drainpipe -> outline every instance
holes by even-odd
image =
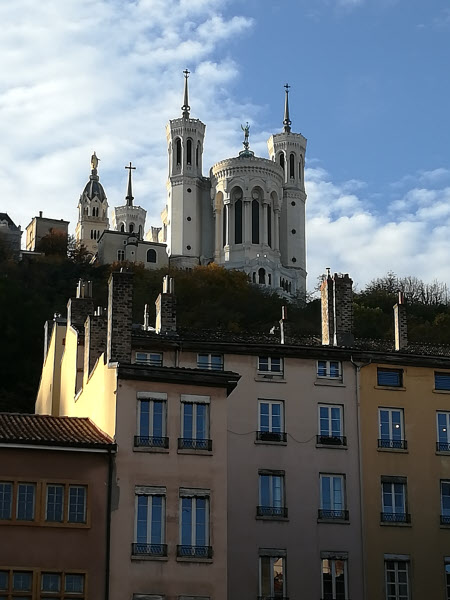
[[[366,556],[364,532],[365,528],[364,523],[364,504],[363,481],[362,456],[361,431],[360,400],[360,369],[371,364],[371,359],[365,363],[359,363],[354,361],[351,355],[350,360],[355,368],[356,399],[357,403],[357,424],[358,446],[358,464],[359,474],[360,496],[360,518],[361,530],[360,534],[361,538],[362,560],[362,573],[363,597],[366,598],[366,571],[365,560]]]
[[[107,498],[106,530],[106,557],[105,580],[105,600],[109,600],[110,586],[110,567],[111,523],[112,490],[113,461],[113,452],[110,448],[108,451],[108,475]]]

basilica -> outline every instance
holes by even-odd
[[[124,205],[114,208],[111,229],[109,225],[107,197],[98,175],[98,160],[95,152],[91,159],[91,175],[79,199],[76,238],[78,246],[83,245],[99,264],[120,261],[142,262],[147,268],[160,268],[169,265],[177,268],[188,269],[213,262],[221,266],[246,272],[253,283],[270,287],[282,295],[304,297],[306,289],[305,209],[306,197],[304,182],[306,140],[301,134],[292,132],[289,110],[289,85],[285,86],[283,132],[273,134],[267,142],[269,159],[255,156],[249,145],[249,125],[243,127],[244,135],[243,150],[236,156],[222,160],[212,166],[207,177],[203,175],[203,155],[206,125],[200,120],[192,118],[190,112],[188,83],[189,71],[184,71],[184,94],[180,117],[170,120],[166,127],[168,154],[167,202],[161,214],[161,225],[145,231],[146,209],[135,205],[132,190],[132,163],[128,167],[128,187]]]

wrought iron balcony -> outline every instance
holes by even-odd
[[[277,517],[288,518],[288,511],[287,507],[262,506],[257,506],[257,517]]]
[[[211,559],[213,554],[212,547],[210,546],[183,545],[177,545],[177,557],[185,557],[206,558]]]
[[[442,452],[450,452],[450,443],[444,442],[437,442],[436,445],[436,450]]]
[[[287,433],[283,432],[256,431],[256,440],[260,441],[269,442],[287,442]]]
[[[142,436],[134,436],[134,447],[143,447],[164,448],[169,448],[169,437]]]
[[[380,448],[395,449],[407,450],[407,441],[405,440],[382,439],[378,439],[378,447]]]
[[[393,523],[411,523],[411,515],[408,513],[398,513],[382,512],[380,517],[382,522]]]
[[[346,436],[335,436],[321,435],[316,435],[316,444],[335,446],[347,446],[347,440]]]
[[[179,438],[178,439],[178,449],[204,450],[211,451],[212,449],[212,440],[208,439]]]
[[[167,556],[167,544],[154,544],[136,543],[132,543],[132,556]]]
[[[349,520],[349,510],[338,510],[318,509],[318,519],[329,520]]]
[[[441,525],[450,525],[450,515],[440,515],[440,521]]]

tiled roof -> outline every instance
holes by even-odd
[[[9,229],[13,230],[17,230],[19,229],[12,220],[7,213],[4,213],[0,212],[0,221],[6,221],[8,224]]]
[[[103,449],[114,445],[113,440],[96,426],[89,418],[70,417],[64,416],[58,417],[46,415],[10,413],[0,413],[0,444],[9,443],[29,445],[45,445],[71,447],[85,447]]]

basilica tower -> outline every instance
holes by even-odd
[[[169,171],[167,186],[167,205],[162,214],[163,228],[161,240],[167,243],[167,249],[172,265],[182,268],[188,268],[199,265],[209,246],[212,246],[212,233],[205,220],[211,210],[208,203],[209,182],[202,177],[202,164],[205,124],[198,119],[191,119],[190,114],[188,87],[189,70],[184,70],[184,100],[181,117],[169,121],[166,130],[168,147]]]
[[[78,220],[75,233],[77,247],[84,246],[87,251],[92,255],[96,254],[98,247],[98,240],[103,232],[109,227],[107,198],[103,187],[99,181],[98,170],[98,158],[95,151],[91,158],[91,175],[80,197],[78,204]]]
[[[124,168],[129,170],[128,177],[127,194],[125,198],[126,202],[124,206],[115,207],[113,211],[113,227],[116,231],[125,232],[132,234],[141,240],[143,240],[146,216],[146,210],[143,208],[133,204],[134,199],[132,191],[132,170],[136,169],[131,162]]]

